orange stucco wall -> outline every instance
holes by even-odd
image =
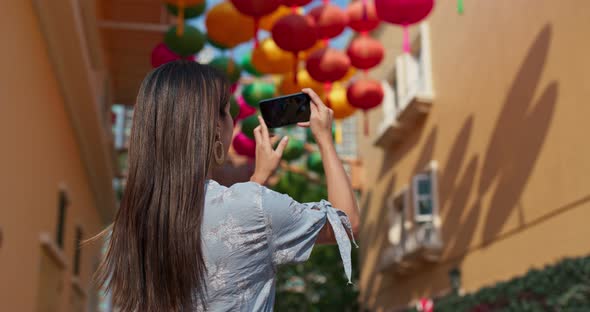
[[[360,149],[365,164],[367,187],[362,200],[361,300],[366,307],[380,311],[387,308],[403,306],[422,296],[436,295],[449,289],[448,270],[456,266],[461,268],[463,287],[468,292],[523,273],[530,268],[552,263],[564,257],[590,254],[590,146],[588,142],[590,107],[590,43],[587,39],[590,32],[590,1],[572,1],[568,6],[558,0],[525,1],[466,1],[465,15],[458,16],[454,1],[438,1],[430,19],[434,89],[435,95],[432,109],[424,121],[406,137],[401,145],[384,150],[372,145],[382,112],[378,109],[370,114],[373,135],[361,141]],[[440,213],[445,246],[441,262],[421,269],[404,277],[395,277],[393,271],[377,272],[376,264],[387,241],[386,197],[409,184],[413,175],[425,167],[430,160],[438,161]],[[387,49],[386,60],[371,75],[384,80],[390,73],[401,44],[399,27],[385,26],[378,36]]]
[[[86,236],[99,231],[101,224],[81,158],[74,131],[65,108],[33,7],[32,1],[0,1],[0,36],[4,42],[0,51],[0,199],[0,227],[3,233],[3,243],[0,247],[0,311],[33,311],[36,307],[36,295],[41,249],[39,238],[41,232],[47,232],[54,238],[57,225],[58,186],[62,183],[66,185],[71,203],[68,209],[65,228],[64,251],[69,264],[63,275],[64,289],[61,304],[63,311],[67,311],[74,250],[75,225],[81,225]],[[82,250],[81,278],[83,286],[89,286],[92,267],[98,254],[98,247],[92,246]]]

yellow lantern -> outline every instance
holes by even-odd
[[[347,99],[347,89],[340,83],[334,83],[328,95],[328,104],[333,111],[335,119],[344,119],[350,116],[356,112],[356,108],[350,105]]]
[[[349,117],[356,112],[356,107],[351,106],[347,99],[347,88],[340,83],[336,82],[332,86],[327,98],[327,105],[332,109],[334,113],[335,125],[335,140],[338,145],[342,142],[342,124],[341,120]]]
[[[292,54],[279,48],[271,38],[266,38],[253,50],[251,62],[256,70],[261,73],[268,74],[276,74],[285,73],[292,70],[294,59]]]
[[[357,72],[357,69],[351,66],[346,74],[340,81],[344,83],[349,81]]]
[[[285,74],[281,82],[279,87],[279,91],[283,94],[290,94],[300,92],[304,88],[312,88],[322,99],[324,94],[323,84],[314,80],[305,69],[300,69],[297,74],[297,85],[294,81],[292,71]]]
[[[292,13],[292,9],[286,6],[281,5],[279,8],[270,14],[261,18],[260,23],[260,28],[270,32],[276,21],[283,17],[288,15]],[[301,7],[296,10],[300,13],[298,14],[303,14],[303,7],[302,9]]]
[[[227,48],[232,48],[253,38],[254,34],[254,22],[252,18],[242,14],[228,1],[223,1],[211,8],[206,17],[205,22],[208,37],[216,43]]]

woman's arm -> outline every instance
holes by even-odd
[[[351,223],[353,233],[356,234],[359,226],[359,213],[354,193],[348,176],[345,171],[342,163],[336,152],[332,137],[332,133],[333,111],[324,104],[316,93],[310,89],[304,89],[303,92],[309,95],[312,101],[310,123],[301,123],[300,126],[306,127],[310,127],[318,145],[322,158],[328,191],[328,199],[334,207],[346,213]],[[335,237],[330,225],[326,223],[318,237],[317,243],[335,243]]]

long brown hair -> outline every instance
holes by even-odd
[[[204,261],[201,238],[206,179],[210,167],[218,120],[229,100],[229,84],[223,75],[211,67],[188,61],[177,61],[160,66],[147,75],[140,88],[135,108],[129,150],[129,171],[127,185],[118,211],[113,224],[107,252],[97,272],[97,282],[112,293],[113,303],[120,311],[192,311],[198,306],[206,306],[206,266]]]

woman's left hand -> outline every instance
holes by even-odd
[[[276,149],[273,149],[268,129],[262,117],[258,116],[260,125],[254,129],[254,133],[256,144],[255,171],[250,181],[264,185],[268,179],[275,171],[279,165],[285,148],[288,142],[288,137],[286,136],[282,138]]]

